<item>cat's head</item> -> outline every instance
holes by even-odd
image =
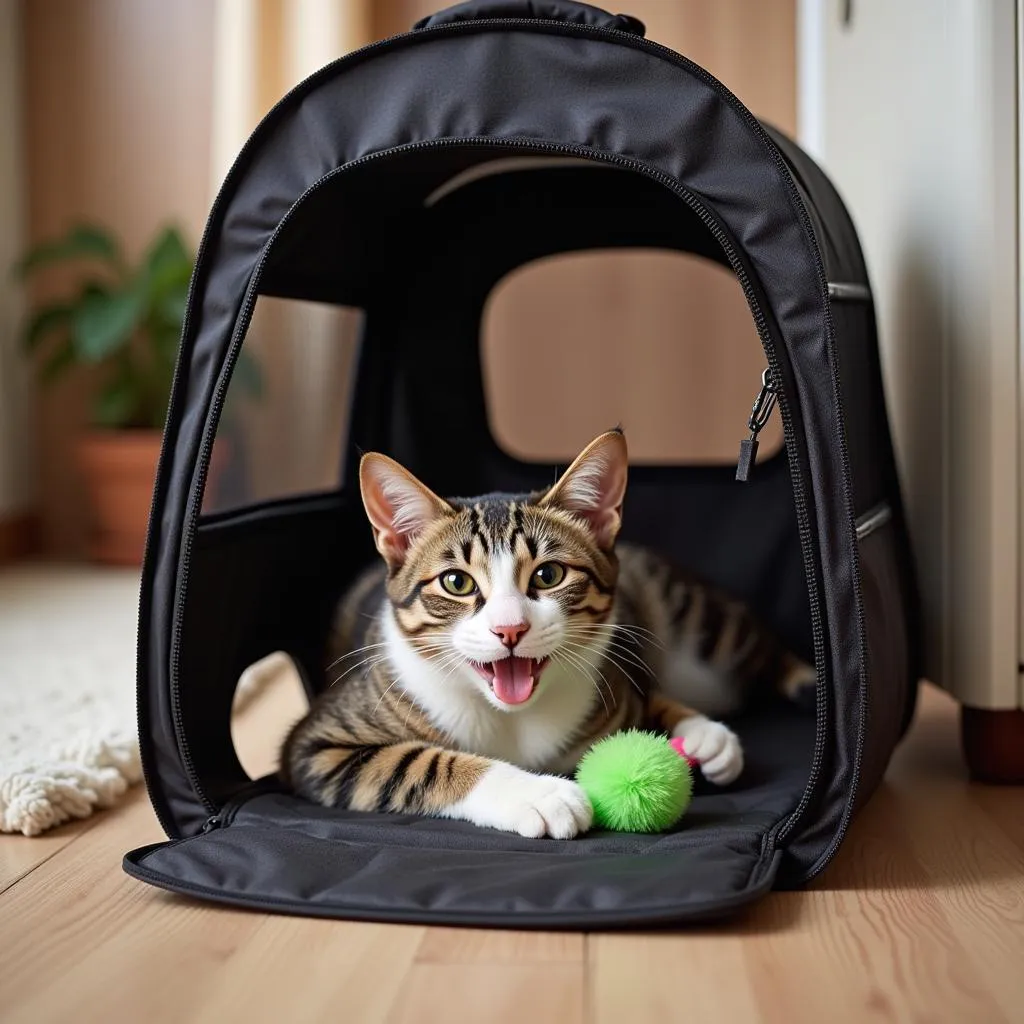
[[[622,432],[615,429],[593,440],[549,490],[528,495],[491,495],[470,499],[441,499],[399,464],[381,454],[367,453],[360,465],[361,492],[378,550],[389,566],[387,588],[397,626],[411,646],[446,674],[480,690],[494,707],[511,712],[528,705],[544,687],[548,665],[586,665],[606,639],[619,566],[614,551],[627,479],[627,448]]]

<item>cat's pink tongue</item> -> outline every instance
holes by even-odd
[[[506,704],[519,705],[529,699],[532,694],[535,684],[536,663],[534,659],[515,656],[511,656],[493,663],[494,676],[492,685],[495,695]]]

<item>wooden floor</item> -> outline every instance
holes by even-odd
[[[556,1024],[664,1024],[665,1020],[733,1022],[1024,1022],[1024,790],[974,787],[963,779],[953,702],[929,688],[913,731],[895,759],[886,782],[857,820],[833,865],[807,892],[772,894],[744,918],[724,927],[671,934],[537,934],[312,921],[216,908],[148,888],[122,874],[119,861],[125,849],[163,838],[141,790],[122,808],[36,839],[0,837],[0,1022],[194,1021],[296,1024],[307,1021]],[[236,736],[245,764],[257,770],[271,758],[269,738],[298,707],[294,695],[283,690],[247,710]]]

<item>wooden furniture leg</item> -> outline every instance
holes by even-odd
[[[1024,709],[991,710],[962,706],[961,711],[961,737],[964,752],[972,778],[981,782],[1000,784],[1024,784]]]

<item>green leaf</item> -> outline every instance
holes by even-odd
[[[65,328],[70,322],[75,308],[70,304],[52,304],[39,309],[30,319],[26,327],[23,338],[23,348],[29,352],[35,351],[46,336],[61,328]]]
[[[189,253],[179,232],[173,228],[165,228],[149,248],[140,269],[137,283],[149,302],[160,305],[169,292],[187,289],[193,266],[193,256]]]
[[[93,417],[96,424],[103,427],[116,428],[132,425],[139,405],[140,396],[130,376],[124,375],[117,377],[101,390],[93,404]]]
[[[186,309],[191,272],[190,267],[188,277],[183,281],[169,288],[160,300],[157,307],[159,314],[166,320],[175,325],[176,333],[180,333]]]
[[[99,259],[119,270],[123,266],[119,246],[112,236],[101,228],[89,225],[80,225],[72,228],[63,238],[44,242],[31,249],[13,268],[15,274],[22,277],[40,268],[54,264],[85,258]]]
[[[150,328],[151,345],[155,357],[173,366],[176,359],[181,335],[180,325],[166,322],[161,322]]]
[[[163,229],[149,248],[146,255],[145,264],[155,274],[168,267],[179,267],[183,265],[191,265],[192,257],[187,248],[179,231],[173,227],[168,227]]]
[[[69,337],[44,361],[39,372],[40,379],[44,385],[50,385],[74,365],[76,361],[75,351]]]
[[[87,362],[100,362],[127,344],[138,327],[144,310],[144,300],[134,288],[123,291],[106,294],[93,292],[85,297],[74,316],[72,334],[76,351],[80,359]]]

